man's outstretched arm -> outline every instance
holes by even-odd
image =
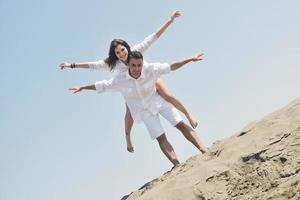
[[[92,84],[88,85],[76,86],[68,89],[72,91],[74,92],[72,93],[76,93],[79,92],[83,90],[96,90],[95,84]]]
[[[118,91],[121,86],[122,88],[122,85],[120,85],[118,80],[114,78],[107,80],[98,81],[94,84],[91,84],[87,85],[77,86],[69,88],[69,90],[73,91],[73,93],[75,93],[79,92],[83,90],[96,90],[98,92],[106,92],[110,91],[113,92]]]
[[[184,65],[188,63],[193,61],[194,62],[202,60],[204,58],[202,58],[204,54],[202,53],[198,53],[194,55],[181,60],[172,62],[170,65],[170,67],[172,71],[176,70],[180,68]]]

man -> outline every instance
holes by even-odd
[[[156,90],[155,83],[160,76],[162,75],[178,69],[189,62],[202,60],[203,53],[200,53],[195,55],[169,64],[165,63],[144,63],[142,54],[137,51],[133,51],[129,56],[129,69],[126,71],[121,73],[109,80],[105,80],[97,82],[95,84],[69,88],[76,93],[82,90],[97,90],[98,92],[111,91],[120,91],[125,99],[126,103],[129,108],[135,123],[144,122],[147,128],[151,138],[157,140],[162,151],[175,167],[179,162],[172,146],[168,141],[159,119],[159,114],[165,118],[183,134],[185,138],[198,148],[203,153],[207,153],[208,151],[199,139],[193,129],[184,123],[177,109],[172,105],[159,96]],[[127,145],[131,144],[130,133],[126,133]]]

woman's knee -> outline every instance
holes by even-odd
[[[157,81],[156,83],[156,87],[157,91],[160,95],[161,96],[166,100],[169,101],[171,101],[176,98],[163,82],[164,81],[159,80],[161,81]]]
[[[176,128],[180,130],[184,130],[187,129],[187,125],[182,121],[180,122],[176,125],[175,126]]]
[[[163,134],[156,138],[159,143],[163,142],[167,140],[166,136],[163,132]]]

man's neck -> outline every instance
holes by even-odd
[[[128,70],[129,74],[132,78],[137,79],[141,76],[141,72],[138,77],[131,76],[133,75],[131,74],[130,70]]]

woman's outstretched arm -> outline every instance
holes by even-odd
[[[174,20],[176,18],[180,16],[181,16],[180,11],[174,11],[168,20],[162,25],[153,33],[145,38],[142,42],[134,46],[133,46],[131,50],[135,50],[140,52],[143,53],[160,37]]]
[[[158,28],[155,32],[156,37],[159,38],[165,31],[174,20],[176,18],[181,16],[181,15],[180,11],[174,11],[170,17],[163,25]]]
[[[59,66],[62,70],[66,68],[82,68],[87,69],[89,68],[89,64],[87,63],[75,63],[72,65],[71,63],[63,62],[65,63],[61,63]]]
[[[77,68],[90,69],[95,70],[110,71],[110,69],[107,63],[106,64],[104,60],[101,60],[92,62],[78,63],[72,63],[64,62],[59,65],[60,69],[62,70],[68,68]]]

